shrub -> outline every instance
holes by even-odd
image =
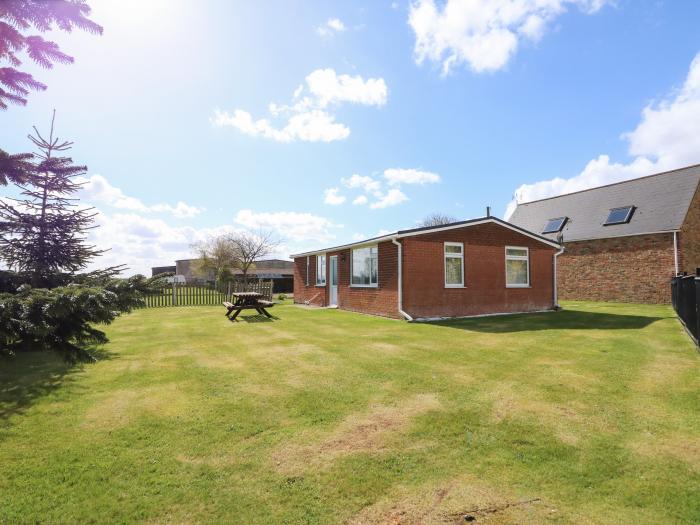
[[[278,300],[283,301],[287,299],[287,295],[284,293],[280,293],[278,296]]]
[[[50,289],[34,289],[26,285],[20,286],[15,293],[0,293],[0,353],[11,355],[18,351],[41,350],[55,350],[69,360],[95,360],[88,349],[91,345],[106,343],[107,337],[96,325],[111,323],[117,316],[143,304],[143,295],[150,292],[152,281],[140,275],[127,279],[117,279],[103,274],[90,277],[82,276],[84,281]]]

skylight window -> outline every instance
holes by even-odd
[[[634,212],[635,208],[634,206],[625,206],[623,207],[615,208],[611,209],[604,225],[606,226],[611,225],[624,224],[629,223]]]
[[[567,221],[569,217],[560,217],[558,218],[549,219],[546,224],[544,229],[542,232],[543,234],[560,232]]]

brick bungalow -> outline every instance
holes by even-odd
[[[396,318],[450,317],[537,311],[552,309],[557,305],[555,274],[556,257],[560,247],[556,242],[493,217],[486,217],[439,226],[405,230],[355,243],[294,255],[294,302],[321,306],[336,306],[342,309]]]
[[[670,279],[680,272],[695,273],[700,261],[700,164],[680,169],[546,199],[519,204],[509,219],[512,224],[536,232],[551,239],[562,239],[566,251],[558,260],[558,287],[560,299],[612,301],[661,304],[671,300]]]

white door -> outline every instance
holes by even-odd
[[[329,279],[330,283],[329,294],[329,306],[337,306],[338,302],[338,256],[330,256],[330,272]]]

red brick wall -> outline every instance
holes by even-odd
[[[307,279],[307,257],[299,257],[294,259],[294,302],[302,304],[308,302],[317,306],[325,306],[327,301],[326,294],[327,288],[324,286],[316,286],[316,256],[309,256],[308,277],[308,286],[306,285]]]
[[[692,201],[678,237],[679,249],[681,255],[680,270],[693,274],[700,265],[700,188],[698,188]]]
[[[670,302],[670,280],[674,273],[673,234],[668,233],[571,242],[566,243],[566,252],[558,258],[559,299],[613,301],[620,302],[661,304]]]
[[[294,303],[304,303],[308,301],[312,304],[320,306],[327,306],[329,299],[330,273],[330,256],[338,255],[338,307],[343,309],[396,318],[400,318],[398,311],[397,282],[397,247],[391,242],[378,243],[378,287],[350,287],[350,277],[351,249],[331,252],[326,253],[326,271],[328,287],[315,287],[316,271],[316,256],[310,256],[309,287],[306,286],[306,257],[295,258]]]
[[[403,280],[403,309],[413,317],[462,316],[496,313],[535,311],[553,308],[553,256],[555,249],[531,238],[501,226],[490,223],[481,225],[410,237],[402,239],[404,267]],[[506,288],[505,277],[505,245],[528,247],[530,258],[530,288]],[[464,242],[465,266],[465,288],[444,288],[444,242]]]

